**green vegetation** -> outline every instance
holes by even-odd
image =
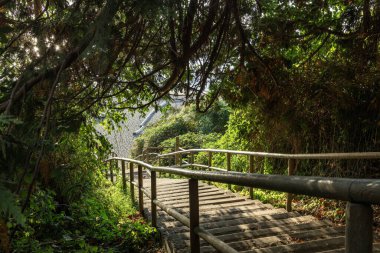
[[[121,181],[113,186],[105,177],[105,166],[99,163],[99,159],[104,159],[109,153],[109,143],[90,126],[80,128],[80,133],[64,135],[51,154],[49,160],[42,163],[41,174],[44,180],[36,185],[27,207],[21,215],[19,207],[10,204],[9,200],[1,199],[10,206],[0,209],[8,212],[11,217],[5,225],[12,237],[8,246],[16,252],[121,252],[129,251],[136,252],[147,251],[155,245],[157,231],[148,225],[133,207],[131,199],[121,190]],[[56,165],[52,171],[52,164]]]
[[[155,126],[136,142],[135,155],[148,146],[173,145],[175,135],[180,135],[185,146],[208,147],[293,153],[376,151],[380,149],[379,113],[380,107],[380,0],[346,1],[259,1],[238,0],[224,1],[92,0],[86,1],[50,0],[17,1],[0,0],[0,249],[7,253],[13,249],[65,251],[67,247],[96,251],[94,240],[105,240],[98,245],[138,248],[141,243],[133,238],[150,238],[149,227],[135,229],[144,235],[139,237],[120,223],[141,225],[140,221],[127,222],[126,216],[114,212],[117,208],[112,204],[105,206],[100,202],[112,203],[122,197],[115,191],[105,197],[110,188],[101,176],[103,168],[101,162],[111,153],[111,146],[93,128],[95,119],[104,118],[103,123],[110,132],[122,121],[126,121],[124,110],[146,112],[150,106],[157,108],[161,100],[171,101],[174,94],[184,96],[193,106]],[[344,161],[308,162],[298,163],[297,174],[312,175],[379,178],[379,161]],[[286,166],[284,161],[265,159],[257,162],[263,173],[284,173]],[[107,233],[85,218],[96,218],[98,213],[112,233]],[[245,157],[235,157],[232,164],[235,170],[246,171],[247,162]],[[213,161],[218,167],[225,164],[225,157],[215,156]],[[36,195],[44,199],[41,207],[35,206]],[[84,237],[84,244],[79,242],[75,227]],[[46,220],[33,216],[42,212],[47,214]],[[200,162],[205,160],[204,153],[195,158]],[[80,203],[88,203],[88,208],[80,209]],[[54,224],[61,224],[61,230],[54,230]],[[212,106],[221,97],[224,103]]]
[[[73,201],[68,205],[56,202],[56,196],[55,192],[38,189],[37,188],[31,199],[30,207],[25,211],[25,215],[28,217],[24,226],[20,229],[15,228],[15,234],[12,241],[12,247],[15,252],[112,252],[123,252],[127,251],[134,252],[148,251],[151,246],[155,243],[155,230],[152,228],[137,214],[135,209],[131,207],[130,201],[120,189],[101,179],[102,182],[97,185],[98,189],[91,192],[84,193],[77,201]],[[11,222],[7,225],[11,230],[16,224]]]
[[[217,102],[216,107],[211,107],[209,111],[203,114],[196,113],[193,106],[184,107],[179,110],[172,111],[163,116],[161,120],[150,126],[146,130],[140,137],[135,140],[135,155],[140,154],[144,148],[156,143],[163,148],[163,152],[171,152],[175,144],[176,135],[180,140],[180,146],[184,148],[206,148],[274,152],[283,151],[290,147],[288,140],[279,133],[274,134],[267,127],[259,111],[252,109],[245,110],[226,106],[224,102]],[[305,213],[311,213],[320,218],[324,217],[339,223],[344,222],[345,214],[345,207],[344,202],[300,196],[296,196],[293,206],[295,210]],[[349,170],[350,166],[358,166],[366,165],[370,163],[358,162],[352,164],[345,162],[318,161],[314,162],[303,161],[298,166],[297,175],[346,176],[359,175],[360,172]],[[287,160],[264,158],[257,158],[254,163],[256,172],[264,174],[287,174]],[[278,207],[286,207],[286,193],[258,189],[254,189],[254,198]],[[232,155],[231,160],[231,167],[232,171],[248,172],[249,161],[247,156],[239,155]],[[221,116],[219,121],[215,119],[213,127],[220,128],[218,132],[201,130],[202,122],[207,122],[214,117],[217,110]],[[212,157],[212,167],[227,168],[226,155],[215,153]],[[208,164],[208,154],[203,152],[195,154],[195,163],[202,164]],[[249,196],[248,188],[232,185],[231,190]],[[212,183],[217,186],[227,190],[227,184]],[[181,135],[176,130],[177,122],[181,122]],[[174,161],[167,160],[161,164],[173,165]],[[367,172],[364,176],[371,177],[377,176]],[[155,143],[154,139],[159,135],[161,139]],[[185,154],[182,159],[189,159]],[[228,116],[227,122],[224,116]],[[154,133],[165,133],[158,135]]]
[[[181,140],[181,146],[185,148],[198,148],[203,146],[207,143],[212,142],[219,138],[225,130],[229,115],[229,107],[223,102],[219,102],[214,105],[205,113],[201,113],[197,112],[195,106],[182,107],[181,109],[173,109],[168,111],[163,115],[161,120],[150,126],[146,130],[142,135],[134,140],[134,146],[132,152],[132,156],[136,156],[142,153],[142,150],[148,147],[164,147],[164,149],[169,151],[170,147],[174,147],[175,139],[176,136],[180,136]]]

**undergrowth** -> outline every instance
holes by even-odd
[[[84,193],[82,197],[77,201],[68,205],[58,203],[55,199],[55,195],[54,191],[38,189],[32,197],[29,207],[26,212],[27,219],[24,226],[20,228],[15,227],[11,222],[7,225],[10,229],[14,228],[15,233],[12,242],[13,252],[95,252],[148,252],[149,248],[155,243],[157,234],[156,230],[146,223],[131,204],[130,198],[118,187],[112,184],[104,179],[96,190]]]

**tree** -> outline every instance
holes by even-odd
[[[156,103],[160,99],[170,99],[169,92],[181,93],[201,111],[207,110],[215,99],[221,95],[234,106],[255,106],[264,117],[267,130],[273,131],[291,139],[290,148],[297,152],[301,150],[333,150],[342,145],[351,151],[363,149],[368,139],[377,140],[377,130],[379,105],[379,37],[380,1],[282,1],[214,0],[204,1],[146,0],[140,1],[100,0],[82,1],[50,0],[18,1],[0,0],[0,79],[1,143],[3,152],[0,163],[4,171],[1,177],[2,182],[7,182],[7,189],[16,193],[27,192],[22,204],[25,208],[40,172],[40,165],[55,149],[54,143],[66,132],[74,132],[90,118],[105,112],[119,119],[118,109],[143,109]],[[32,179],[25,188],[25,177],[32,174]],[[377,141],[371,148],[379,147]]]
[[[230,46],[226,42],[231,20],[229,10],[231,6],[231,1],[222,2],[217,0],[200,2],[196,0],[188,1],[123,1],[119,0],[69,1],[62,0],[9,1],[0,1],[0,74],[1,78],[0,95],[1,126],[0,139],[2,150],[0,161],[2,172],[0,176],[0,187],[7,196],[17,196],[23,211],[28,206],[30,198],[37,182],[41,182],[56,166],[52,160],[59,151],[60,139],[67,138],[65,134],[78,132],[81,126],[88,124],[92,117],[96,117],[103,113],[113,115],[114,119],[121,119],[118,110],[125,109],[143,109],[161,99],[171,99],[168,95],[171,90],[185,93],[188,98],[194,97],[197,101],[201,100],[208,86],[215,86],[223,66],[217,68],[229,54]],[[15,201],[1,209],[1,224],[5,225],[5,220],[20,213],[19,209],[9,213],[9,206],[14,206]]]

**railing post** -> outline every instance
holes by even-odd
[[[190,163],[193,164],[194,164],[194,153],[191,153],[190,156]]]
[[[199,205],[198,184],[198,180],[194,179],[189,179],[189,195],[190,217],[190,245],[191,253],[199,253],[200,251],[200,240],[199,236],[195,233],[195,227],[196,229],[199,225]]]
[[[110,169],[110,178],[112,183],[114,183],[114,179],[113,166],[112,159],[109,163]]]
[[[227,165],[227,172],[231,171],[231,153],[226,153]],[[231,184],[228,184],[228,189],[231,190]]]
[[[134,186],[133,181],[134,183],[134,166],[132,162],[129,163],[130,173],[129,179],[130,183],[130,192],[132,204],[134,204],[135,200],[135,195]]]
[[[361,253],[372,253],[373,249],[373,230],[372,226],[373,222],[373,210],[370,204],[361,204],[357,203],[347,202],[346,211],[346,227],[345,248],[345,252],[348,253],[360,252]]]
[[[143,188],[143,183],[142,166],[140,165],[138,165],[138,185],[139,203],[139,210],[140,214],[144,217],[144,210],[143,195],[142,186]]]
[[[153,227],[157,227],[157,208],[155,202],[154,204],[154,199],[155,201],[157,197],[156,194],[156,171],[151,171],[151,207],[152,225]]]
[[[179,151],[180,141],[179,142],[179,138],[177,135],[175,145],[175,150],[176,152]],[[180,159],[179,154],[175,154],[175,165],[180,165]]]
[[[122,169],[122,184],[123,190],[125,193],[126,189],[126,176],[125,165],[125,161],[123,160],[121,161]]]
[[[254,157],[255,156],[251,155],[249,157],[249,173],[254,173]],[[252,187],[249,187],[249,194],[251,199],[255,198],[254,197],[254,192]]]
[[[211,169],[210,169],[212,165],[212,152],[209,151],[208,154],[208,166],[211,172]]]
[[[208,163],[209,171],[212,171],[211,167],[212,165],[212,153],[210,150],[208,153]],[[211,183],[209,180],[208,182],[209,186]]]
[[[288,174],[289,176],[294,175],[295,171],[296,161],[293,159],[289,159],[288,162]],[[289,193],[287,193],[286,211],[291,212],[292,210],[292,204],[293,194]]]

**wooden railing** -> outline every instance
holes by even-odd
[[[293,154],[273,153],[261,152],[241,151],[217,149],[190,149],[186,150],[179,148],[178,151],[159,155],[155,158],[159,160],[166,158],[174,157],[176,167],[188,167],[199,168],[211,171],[223,171],[232,172],[231,160],[233,155],[238,155],[247,156],[249,160],[249,164],[248,173],[255,173],[259,172],[255,168],[255,162],[257,157],[266,158],[287,159],[287,175],[290,176],[294,175],[296,171],[296,166],[299,160],[349,160],[380,159],[380,152],[333,153],[305,154]],[[214,153],[224,154],[226,157],[226,168],[212,167],[212,158]],[[194,155],[202,152],[208,154],[207,165],[194,163]],[[292,211],[292,206],[293,194],[287,194],[286,208],[288,212]],[[182,162],[182,155],[189,155],[189,160],[186,164]],[[250,198],[253,199],[253,188],[250,186],[249,191]],[[227,189],[231,189],[231,185],[229,184]]]
[[[222,183],[233,184],[247,187],[264,189],[285,192],[289,194],[298,194],[347,201],[346,212],[346,240],[345,247],[347,253],[360,252],[372,252],[373,234],[373,213],[372,204],[380,204],[380,180],[337,178],[273,175],[265,175],[251,173],[231,172],[231,155],[248,155],[250,159],[250,168],[253,168],[254,157],[267,157],[288,159],[289,171],[294,168],[296,160],[307,159],[380,159],[380,152],[360,153],[318,154],[283,154],[227,150],[207,149],[199,149],[181,150],[176,147],[176,152],[156,156],[160,159],[174,155],[177,167],[169,167],[155,166],[139,160],[119,157],[113,157],[108,160],[111,164],[115,161],[121,161],[124,188],[126,188],[126,179],[125,163],[129,162],[130,175],[129,180],[132,199],[134,199],[134,186],[138,186],[138,204],[140,213],[144,216],[143,196],[144,194],[151,199],[151,206],[152,226],[157,226],[157,206],[182,223],[190,228],[190,242],[191,252],[200,252],[200,238],[202,238],[220,252],[238,252],[202,228],[199,222],[198,180],[203,180]],[[157,196],[156,177],[156,172],[173,174],[189,178],[189,191],[190,217],[188,218],[162,202]],[[227,170],[212,167],[212,153],[225,153],[227,157]],[[194,164],[193,155],[199,152],[208,152],[208,165]],[[151,175],[151,192],[147,191],[143,186],[142,174],[143,169],[147,169]],[[183,154],[190,154],[189,162],[184,164],[180,161]],[[215,171],[194,171],[185,167],[194,167],[210,169]],[[138,182],[134,180],[134,165],[138,166]]]

